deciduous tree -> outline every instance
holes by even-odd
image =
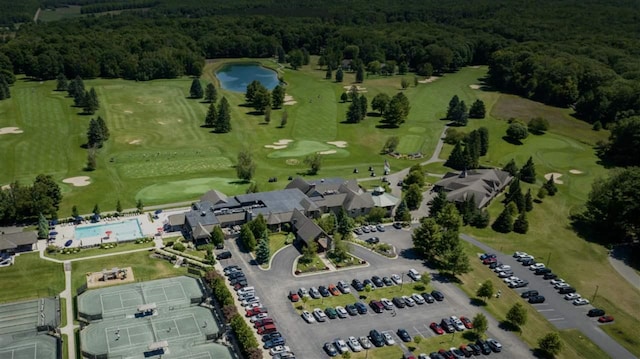
[[[527,320],[527,314],[528,314],[526,310],[522,304],[517,301],[509,310],[506,315],[507,322],[508,321],[519,329],[522,326],[526,324]]]
[[[538,340],[538,344],[539,348],[545,355],[549,357],[553,357],[558,354],[559,354],[563,347],[563,343],[560,337],[557,332],[551,332],[546,334]]]
[[[381,152],[384,154],[394,153],[400,141],[398,136],[390,136],[386,141],[384,146]]]
[[[502,170],[508,172],[511,176],[516,177],[518,174],[519,170],[516,164],[514,159],[511,159],[503,168]]]
[[[317,174],[321,168],[322,162],[322,158],[320,154],[314,153],[316,154],[309,155],[304,159],[304,163],[309,166],[309,169],[308,174],[313,175]]]
[[[528,123],[528,129],[531,133],[539,135],[544,134],[549,128],[549,122],[545,119],[540,117],[536,117],[531,119]]]
[[[480,286],[476,292],[476,296],[483,298],[485,302],[492,297],[494,293],[494,289],[493,282],[490,280],[485,280]]]
[[[405,192],[404,195],[404,201],[406,201],[408,208],[412,210],[418,209],[423,198],[422,191],[421,187],[417,184],[411,184]]]
[[[240,179],[247,182],[253,178],[255,172],[256,166],[251,153],[247,149],[243,149],[238,153],[237,158],[236,170],[237,176]]]
[[[506,131],[506,135],[514,141],[514,142],[519,143],[524,139],[528,137],[528,130],[526,126],[519,122],[515,121],[510,124]]]
[[[383,93],[380,93],[375,96],[374,97],[371,102],[371,106],[372,110],[377,111],[379,111],[380,115],[383,116],[391,99],[387,94]]]
[[[479,313],[474,316],[474,317],[472,321],[473,326],[473,330],[479,338],[480,337],[485,333],[488,328],[488,321],[486,317],[483,313]]]

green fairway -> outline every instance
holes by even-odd
[[[0,282],[5,290],[0,291],[0,303],[51,296],[55,296],[64,289],[64,275],[62,264],[39,259],[38,253],[30,253],[28,254],[22,254],[15,258],[15,264],[8,267],[0,268]]]

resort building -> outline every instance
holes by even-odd
[[[484,208],[508,185],[513,178],[508,172],[496,169],[477,169],[475,170],[462,171],[461,173],[451,172],[447,173],[443,178],[434,185],[434,191],[446,191],[448,201],[456,203],[462,203],[473,196],[477,208]]]

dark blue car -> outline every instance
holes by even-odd
[[[73,242],[72,240],[67,240],[69,241],[66,241],[64,245],[65,247],[69,247]]]

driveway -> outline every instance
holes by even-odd
[[[397,343],[402,343],[394,333],[399,327],[408,330],[412,336],[419,334],[428,338],[435,335],[428,327],[429,323],[452,315],[473,317],[480,309],[471,305],[468,297],[454,285],[433,281],[432,286],[445,294],[446,298],[443,302],[418,306],[396,310],[397,316],[393,316],[387,312],[377,314],[369,310],[368,314],[339,319],[329,320],[324,323],[307,324],[297,313],[287,297],[289,290],[296,290],[300,287],[326,285],[342,280],[350,282],[354,278],[365,279],[374,275],[387,276],[393,273],[406,273],[410,267],[422,272],[429,270],[420,261],[411,255],[411,232],[407,230],[396,230],[389,226],[386,232],[375,233],[384,242],[393,243],[401,255],[394,260],[376,254],[361,246],[353,245],[352,253],[370,263],[367,267],[354,268],[297,277],[292,274],[293,263],[299,252],[291,245],[275,254],[270,270],[263,270],[254,265],[250,256],[239,251],[236,245],[228,245],[228,249],[233,252],[233,258],[221,261],[222,266],[234,264],[241,266],[245,271],[248,283],[256,288],[256,292],[280,330],[287,339],[287,343],[300,358],[311,359],[326,357],[322,349],[323,343],[338,338],[345,339],[349,336],[366,336],[371,329],[382,331],[392,331]],[[512,333],[498,329],[498,323],[485,312],[490,322],[488,333],[503,343],[505,352],[511,357],[526,358],[533,357],[529,348]],[[451,336],[443,336],[442,348],[450,347]],[[462,343],[461,338],[456,334],[455,343]],[[352,294],[346,294],[353,296],[353,303],[358,299]]]
[[[509,254],[501,253],[469,236],[462,234],[461,238],[489,253],[496,253],[498,261],[511,266],[515,276],[529,281],[529,287],[518,289],[519,292],[531,289],[537,290],[547,299],[544,303],[533,306],[558,329],[578,329],[609,355],[613,358],[636,358],[632,354],[600,329],[599,325],[595,318],[590,318],[585,314],[594,307],[590,305],[576,307],[569,301],[564,300],[563,295],[559,294],[549,282],[541,277],[533,274],[528,267],[524,267]],[[586,298],[591,300],[591,293],[580,293]]]

